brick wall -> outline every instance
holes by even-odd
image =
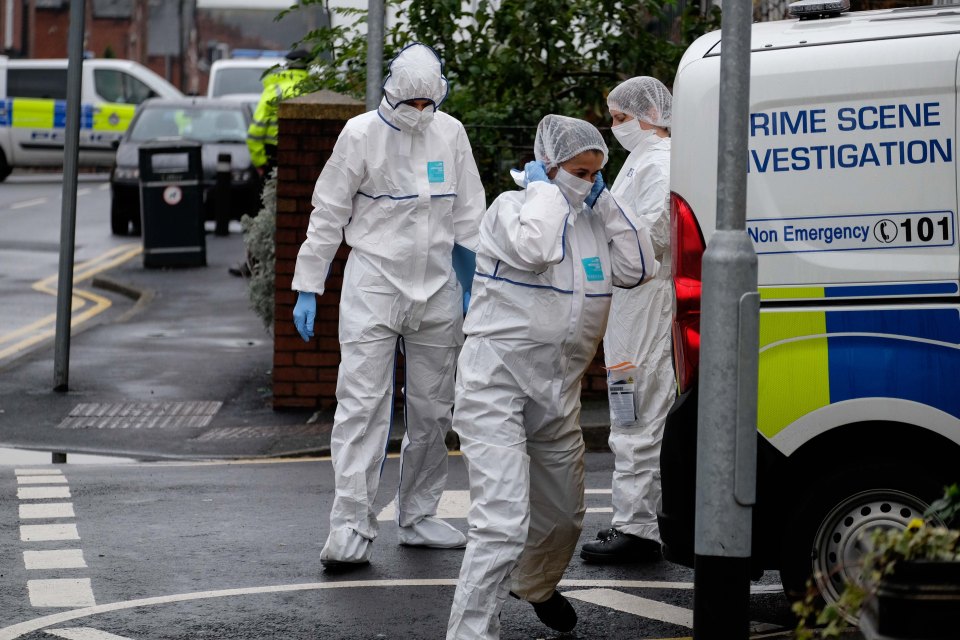
[[[298,250],[304,239],[311,210],[311,197],[316,180],[346,120],[365,111],[363,103],[328,91],[321,91],[281,103],[279,111],[278,166],[273,391],[273,408],[330,408],[335,402],[335,390],[339,361],[338,310],[342,277],[348,249],[342,245],[331,268],[324,295],[318,298],[315,337],[310,343],[304,343],[295,329],[291,318],[297,295],[290,289]]]
[[[314,340],[305,344],[295,329],[291,318],[297,295],[290,289],[297,253],[304,238],[312,206],[310,201],[315,182],[346,120],[365,111],[362,103],[334,93],[323,91],[284,102],[279,107],[279,126],[274,347],[273,380],[273,408],[303,408],[326,409],[334,406],[337,371],[339,363],[338,310],[343,271],[349,248],[342,244],[331,269],[324,295],[318,298]],[[606,386],[601,349],[583,381],[583,395],[585,399],[606,397]],[[402,383],[402,373],[398,373],[398,388]]]

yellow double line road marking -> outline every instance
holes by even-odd
[[[56,314],[50,314],[25,326],[6,334],[0,335],[0,360],[20,352],[54,336],[56,325]],[[74,276],[74,283],[80,283],[102,272],[124,263],[143,252],[140,244],[126,244],[114,248],[91,260],[75,265]],[[77,326],[109,308],[113,303],[107,298],[86,290],[74,288],[71,303],[71,327]],[[57,296],[58,273],[32,284],[32,289],[39,292]]]

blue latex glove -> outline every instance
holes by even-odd
[[[452,255],[453,268],[464,293],[463,298],[463,312],[465,315],[468,309],[473,279],[476,268],[476,253],[458,244],[454,244]]]
[[[304,341],[309,343],[309,339],[314,336],[314,322],[316,314],[316,295],[311,292],[299,292],[298,297],[293,313],[294,323],[298,332]]]
[[[605,187],[605,184],[601,172],[598,171],[595,178],[592,188],[585,201],[586,205],[592,208],[601,194]]]
[[[546,168],[543,162],[534,160],[527,163],[524,168],[525,176],[525,185],[537,181],[550,182],[550,181],[546,173]]]

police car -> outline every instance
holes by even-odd
[[[752,535],[754,570],[779,569],[788,596],[799,597],[810,575],[826,600],[837,598],[847,580],[855,579],[865,533],[876,527],[904,527],[960,476],[960,256],[956,236],[958,190],[957,109],[960,7],[929,7],[835,14],[829,3],[819,2],[811,18],[754,24],[752,38],[746,227],[758,256],[761,305],[758,404],[758,493]],[[685,52],[675,80],[671,179],[673,274],[675,287],[674,354],[680,395],[667,421],[662,450],[663,499],[659,523],[668,558],[689,564],[693,559],[697,400],[702,255],[715,230],[720,32],[703,35]]]
[[[67,59],[11,59],[0,55],[0,181],[6,178],[14,167],[62,167],[65,136],[66,112]],[[81,120],[79,160],[81,166],[110,166],[114,159],[114,149],[135,113],[136,106],[151,97],[182,98],[182,93],[158,74],[132,61],[113,59],[84,59],[81,75]]]

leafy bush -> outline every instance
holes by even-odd
[[[450,83],[450,94],[442,108],[465,124],[489,199],[514,186],[507,171],[531,159],[535,126],[546,113],[557,113],[586,119],[601,127],[609,142],[605,96],[618,82],[637,75],[651,75],[671,86],[680,58],[688,45],[702,33],[719,27],[719,8],[701,16],[698,3],[681,3],[676,0],[647,0],[639,3],[603,0],[479,0],[474,10],[462,0],[386,0],[387,12],[399,16],[385,33],[384,66],[405,45],[417,40],[433,46],[444,60],[444,71]],[[315,53],[305,90],[331,89],[363,100],[366,83],[366,36],[356,29],[367,22],[365,9],[332,8],[333,14],[345,23],[312,31],[299,43]],[[606,171],[615,175],[626,155],[616,143],[610,145],[611,159]],[[325,0],[302,0],[301,5],[320,4]]]
[[[248,285],[248,291],[251,307],[261,319],[267,332],[272,333],[274,318],[275,246],[276,224],[276,196],[277,186],[276,169],[274,169],[266,180],[261,195],[261,207],[255,218],[245,214],[241,219],[246,249],[247,264],[251,273]]]

